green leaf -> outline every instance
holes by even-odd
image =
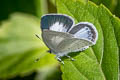
[[[119,17],[120,17],[120,0],[89,0],[91,1],[98,5],[103,4],[114,14]]]
[[[54,55],[45,52],[48,50],[48,49],[41,40],[36,37],[35,34],[39,34],[37,35],[41,36],[40,25],[40,21],[35,17],[30,15],[17,13],[16,14],[12,14],[9,19],[9,20],[3,22],[1,27],[0,28],[0,78],[7,78],[12,77],[18,75],[28,75],[25,73],[29,73],[35,70],[36,70],[40,69],[44,67],[44,68],[49,66],[50,67],[55,66],[57,65],[57,61],[54,59]],[[40,58],[41,59],[37,62],[34,61],[38,58]]]
[[[115,17],[111,19],[111,21],[114,27],[115,35],[118,43],[119,49],[119,56],[120,54],[120,19],[114,16]],[[119,61],[120,63],[120,55],[119,57]],[[119,63],[119,68],[120,68],[120,64]]]
[[[105,5],[110,11],[114,13],[114,11],[117,5],[118,0],[89,0],[97,4],[101,4],[101,3]]]
[[[65,61],[65,65],[62,65],[61,67],[63,74],[63,80],[118,80],[119,56],[118,45],[116,39],[117,37],[117,41],[119,36],[114,34],[118,32],[120,34],[119,30],[115,30],[114,32],[114,28],[120,28],[120,21],[118,20],[116,20],[115,16],[112,16],[112,15],[107,8],[106,8],[102,5],[98,6],[89,1],[88,2],[84,2],[80,0],[57,0],[57,5],[58,13],[68,14],[74,18],[76,23],[85,21],[93,23],[96,27],[98,31],[98,39],[96,45],[84,51],[85,52],[78,53],[78,55],[73,57],[74,59],[75,57],[75,61],[71,61],[67,59],[63,60]]]
[[[60,66],[56,67],[48,68],[50,67],[40,70],[36,76],[35,75],[35,80],[62,80],[61,77],[61,72],[59,68],[59,67]]]

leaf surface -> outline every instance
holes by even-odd
[[[115,32],[114,28],[119,28],[120,26],[120,21],[118,20],[116,20],[115,16],[112,15],[107,8],[106,8],[102,5],[98,6],[91,2],[84,2],[80,0],[70,0],[72,1],[66,0],[57,0],[57,5],[58,13],[61,13],[66,14],[72,16],[75,20],[76,23],[85,21],[93,23],[96,27],[98,31],[98,39],[96,45],[95,45],[88,49],[83,52],[79,53],[77,54],[79,55],[72,57],[75,58],[75,61],[71,61],[67,59],[63,60],[65,61],[65,65],[62,65],[61,67],[63,74],[63,80],[118,80],[118,74],[119,62],[119,58],[118,53],[119,55],[117,40],[118,42],[118,38],[116,38],[116,32],[120,33],[117,29]]]

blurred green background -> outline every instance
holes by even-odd
[[[61,72],[59,68],[58,62],[54,59],[54,55],[45,52],[48,50],[44,43],[35,36],[35,34],[41,35],[40,26],[40,16],[46,13],[50,13],[52,12],[56,13],[56,8],[54,4],[55,1],[53,0],[49,1],[45,0],[1,0],[0,3],[0,46],[0,80],[7,80],[5,79],[12,80],[55,80],[61,80]],[[38,59],[41,59],[37,62],[36,63],[36,59],[40,58]]]
[[[1,0],[0,3],[0,80],[62,80],[61,78],[61,74],[60,67],[58,63],[59,62],[54,59],[54,55],[45,52],[48,50],[48,49],[41,40],[40,40],[34,35],[37,34],[40,36],[41,33],[40,28],[40,18],[43,14],[50,13],[57,13],[56,4],[55,5],[56,1],[54,0]],[[102,3],[103,4],[108,8],[109,8],[112,13],[119,17],[120,17],[120,0],[90,0],[92,1],[99,5],[100,4]],[[40,58],[41,59],[37,62],[34,61],[38,58]]]
[[[1,9],[0,13],[1,17],[0,15],[0,20],[2,20],[7,19],[10,14],[16,12],[21,12],[31,14],[35,16],[39,17],[43,14],[48,13],[56,13],[57,11],[55,5],[55,0],[1,0],[0,3],[0,11]]]

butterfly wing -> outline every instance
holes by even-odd
[[[60,32],[65,32],[69,31],[73,24],[74,24],[74,20],[70,17],[66,15],[58,14],[48,14],[44,16],[41,18],[41,28],[42,30],[46,29]]]
[[[97,39],[98,35],[97,31],[93,24],[86,22],[81,22],[73,27],[73,25],[74,23],[72,18],[68,16],[64,15],[56,14],[48,14],[50,15],[46,15],[41,18],[41,22],[42,36],[45,43],[52,52],[59,56],[62,56],[70,52],[82,51],[82,50],[87,48],[92,45],[95,44]],[[67,33],[64,33],[65,32]]]
[[[59,54],[55,54],[59,56],[63,56],[71,52],[74,52],[81,51],[88,48],[88,47],[92,45],[92,42],[82,39],[74,38],[67,38],[69,39],[65,39],[60,43],[59,44],[57,47],[58,53]]]
[[[76,38],[87,40],[93,43],[94,44],[95,44],[98,37],[98,33],[95,27],[92,23],[86,22],[81,22],[79,23],[72,28],[69,32],[69,33],[74,35],[75,39]]]
[[[59,32],[48,30],[44,30],[42,34],[43,40],[44,42],[52,52],[53,53],[58,53],[59,51],[57,48],[57,47],[60,43],[66,39],[72,38],[73,36],[71,34]]]

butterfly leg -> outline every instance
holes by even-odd
[[[67,57],[73,61],[76,60],[71,57],[67,55],[65,56]]]
[[[61,58],[56,56],[56,59],[59,61],[63,64],[64,64],[64,61],[61,60]]]

